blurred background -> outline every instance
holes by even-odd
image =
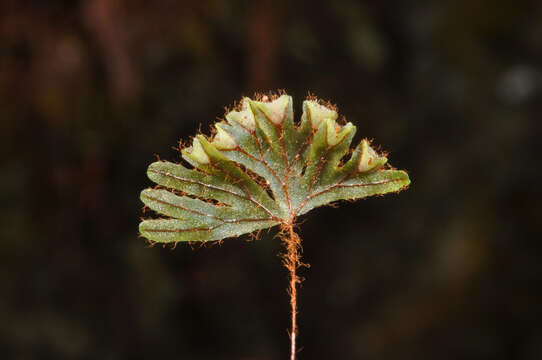
[[[137,226],[142,213],[139,192],[152,184],[145,176],[146,167],[158,157],[172,161],[181,158],[174,147],[200,129],[205,133],[228,104],[254,92],[282,88],[294,97],[297,117],[308,91],[337,104],[341,114],[358,127],[356,141],[368,136],[389,153],[392,165],[409,171],[413,183],[407,192],[313,211],[298,229],[304,241],[304,261],[311,264],[300,292],[300,359],[542,359],[542,300],[540,124],[542,109],[542,2],[521,0],[391,1],[236,1],[202,0],[193,1],[89,0],[85,1],[5,0],[0,5],[0,116],[1,150],[0,355],[3,359],[223,359],[266,360],[287,358],[289,317],[286,273],[277,254],[282,250],[274,229],[252,242],[248,236],[227,240],[220,246],[163,248],[149,245],[138,235]]]

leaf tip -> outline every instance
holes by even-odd
[[[284,94],[277,97],[270,101],[267,96],[262,97],[260,101],[250,100],[250,104],[265,114],[266,117],[275,125],[281,125],[284,121],[286,117],[286,113],[288,108],[292,103],[292,98],[289,96]]]
[[[199,164],[208,164],[210,161],[209,157],[202,146],[201,141],[199,137],[195,137],[191,146],[182,150],[183,155],[191,160],[195,161]]]
[[[254,115],[250,107],[250,103],[251,99],[247,97],[244,97],[241,103],[240,109],[238,110],[229,111],[225,116],[226,120],[231,124],[235,124],[236,123],[242,126],[252,132],[256,130],[256,125]]]
[[[231,150],[237,148],[237,143],[232,135],[225,130],[220,123],[215,125],[216,131],[217,131],[212,143],[216,146],[215,147],[221,150]]]
[[[373,170],[379,169],[386,164],[388,160],[386,156],[381,156],[371,147],[369,142],[367,139],[363,139],[361,143],[361,152],[357,168],[358,172],[367,172]]]
[[[309,99],[304,101],[303,105],[304,111],[306,115],[310,119],[311,125],[314,130],[318,129],[322,121],[329,118],[334,121],[338,118],[338,114],[336,110],[332,107],[321,104],[318,100],[313,99]]]

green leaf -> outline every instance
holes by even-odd
[[[387,158],[377,153],[365,139],[349,154],[356,127],[350,123],[343,125],[337,123],[338,113],[330,106],[323,105],[314,99],[303,102],[303,112],[299,125],[294,122],[291,96],[283,95],[271,101],[265,96],[260,102],[245,97],[239,109],[227,113],[224,121],[215,124],[216,132],[212,138],[196,135],[191,146],[182,150],[182,156],[192,167],[161,161],[150,164],[147,175],[159,187],[141,192],[141,199],[146,206],[166,218],[143,220],[139,227],[141,235],[153,242],[208,241],[233,237],[278,225],[292,225],[297,217],[317,207],[341,200],[351,200],[403,190],[411,183],[406,172],[386,168]]]

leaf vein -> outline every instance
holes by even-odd
[[[250,192],[246,187],[246,185],[242,184],[243,179],[238,179],[241,186],[246,195],[245,199],[253,203],[257,206],[259,207],[266,212],[269,216],[274,218],[275,217],[272,212],[259,202],[255,200]],[[232,175],[226,170],[218,166],[213,162],[210,162],[210,165],[223,172],[228,176],[232,178],[236,178]],[[244,173],[239,167],[236,162],[232,161],[233,165],[237,167],[240,171]]]
[[[315,193],[308,195],[302,203],[298,207],[295,212],[297,213],[312,199],[316,197],[320,196],[336,188],[345,187],[363,187],[381,185],[396,182],[404,181],[404,178],[395,179],[391,179],[373,182],[369,183],[351,184],[343,184],[344,180],[350,175],[346,175],[342,180],[335,184],[327,188]]]
[[[158,170],[150,169],[149,172],[152,172],[184,182],[198,185],[207,188],[227,193],[239,198],[250,201],[250,198],[246,196],[237,193],[220,187],[209,184],[204,183],[200,181],[181,177],[167,172]]]

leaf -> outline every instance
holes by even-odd
[[[311,99],[304,101],[300,124],[294,124],[291,96],[283,95],[271,101],[265,96],[260,102],[244,97],[240,109],[226,113],[225,120],[215,124],[216,133],[210,139],[200,134],[195,137],[191,146],[182,150],[182,157],[194,168],[163,161],[152,163],[147,170],[148,177],[159,186],[143,190],[140,198],[147,207],[166,217],[162,219],[145,219],[139,226],[141,235],[153,242],[202,241],[221,240],[281,224],[292,225],[297,217],[317,207],[341,200],[351,200],[403,190],[411,183],[406,172],[386,168],[387,158],[377,153],[365,139],[349,154],[356,127],[350,123],[341,126],[337,122],[338,113],[332,108]],[[350,158],[343,163],[345,156]]]

